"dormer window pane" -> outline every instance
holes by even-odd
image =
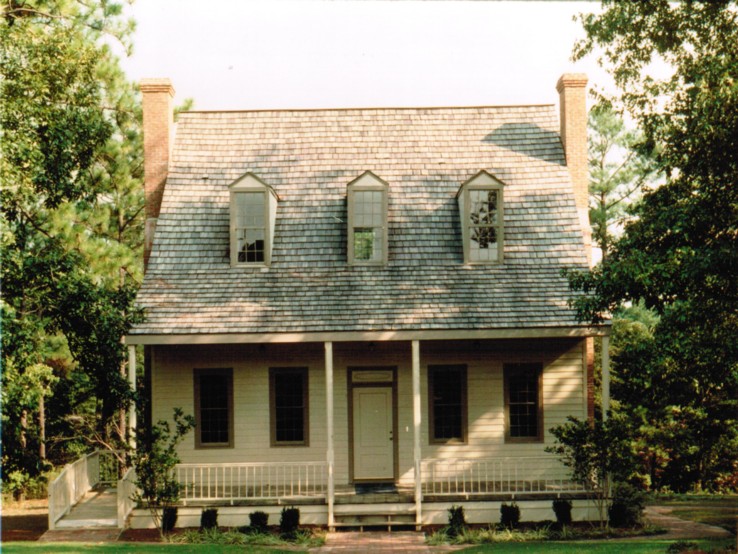
[[[230,257],[231,267],[267,266],[271,264],[272,247],[274,240],[274,232],[276,220],[278,196],[271,187],[250,172],[243,175],[229,185],[230,193]]]
[[[498,190],[470,190],[469,236],[470,238],[469,253],[471,261],[497,261],[497,247],[498,243],[497,236],[498,214],[497,208],[498,202]]]
[[[347,255],[349,264],[364,265],[383,265],[387,263],[387,228],[388,188],[386,183],[370,172],[366,172],[348,185],[348,250]]]
[[[238,262],[248,262],[263,263],[265,258],[266,215],[265,204],[265,192],[237,192],[235,195],[237,204],[236,227]]]
[[[354,220],[354,259],[360,261],[368,261],[379,262],[383,259],[382,246],[383,242],[382,229],[384,216],[383,209],[383,193],[379,191],[356,191],[354,198],[355,215]]]
[[[460,216],[465,263],[478,264],[497,264],[502,262],[504,254],[503,199],[504,183],[485,171],[481,171],[461,186],[457,198]]]

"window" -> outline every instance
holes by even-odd
[[[233,447],[233,385],[231,369],[195,369],[194,374],[194,386],[196,427],[195,432],[196,448],[223,447]]]
[[[275,192],[267,185],[252,174],[247,173],[230,185],[231,225],[230,257],[232,266],[257,265],[268,265],[271,261],[271,250],[276,213],[277,197]]]
[[[542,372],[542,366],[538,364],[505,364],[504,370],[505,420],[505,437],[507,442],[537,442],[543,440]]]
[[[370,172],[367,172],[348,185],[348,260],[350,264],[361,265],[381,265],[387,262],[387,184]]]
[[[429,366],[428,370],[429,410],[429,435],[431,443],[441,443],[466,442],[467,428],[466,366]]]
[[[464,258],[466,263],[495,263],[503,261],[503,183],[486,172],[481,172],[461,186],[458,196],[464,246]]]
[[[271,427],[271,446],[292,445],[309,446],[308,421],[308,368],[270,368],[270,405]]]

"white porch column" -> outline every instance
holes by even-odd
[[[129,345],[128,376],[131,389],[135,394],[136,388],[136,349],[135,345]],[[129,433],[129,443],[131,447],[135,449],[136,445],[135,430],[136,430],[137,422],[136,407],[135,402],[131,402],[129,409],[128,427]]]
[[[609,347],[610,337],[606,335],[602,337],[602,401],[603,421],[607,420],[610,407],[610,364]]]
[[[416,526],[420,526],[422,522],[422,515],[421,511],[422,499],[421,466],[421,410],[419,340],[412,340],[412,381],[413,403],[413,429],[414,459],[415,493]]]
[[[332,342],[325,342],[325,372],[326,394],[326,409],[327,449],[326,457],[327,463],[327,493],[328,515],[328,524],[329,530],[333,530],[335,526],[334,517],[334,499],[335,495],[334,474],[334,464],[335,460],[334,445],[334,394],[333,371],[333,353]]]

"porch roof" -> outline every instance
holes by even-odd
[[[214,112],[181,113],[170,168],[147,273],[137,301],[145,310],[146,320],[129,331],[128,343],[143,343],[154,337],[278,337],[334,336],[338,333],[453,333],[502,333],[528,330],[583,329],[568,302],[571,294],[561,268],[587,268],[581,229],[559,135],[557,113],[552,105],[539,106]],[[271,266],[267,268],[230,267],[228,185],[246,172],[253,172],[279,195]],[[460,223],[456,197],[460,185],[483,169],[504,182],[504,263],[483,266],[464,264]],[[348,266],[346,259],[346,185],[365,171],[371,171],[389,184],[389,261],[382,267]]]

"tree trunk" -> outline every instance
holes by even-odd
[[[39,456],[41,460],[46,460],[46,446],[45,442],[46,438],[45,419],[45,404],[43,392],[39,397]]]
[[[21,411],[20,422],[20,435],[19,439],[21,448],[25,451],[27,447],[27,440],[28,418],[28,413],[25,408]]]
[[[126,415],[127,415],[125,407],[121,407],[119,410],[119,439],[121,443],[126,444]],[[126,380],[126,366],[125,362],[120,364],[120,372],[122,377]]]

